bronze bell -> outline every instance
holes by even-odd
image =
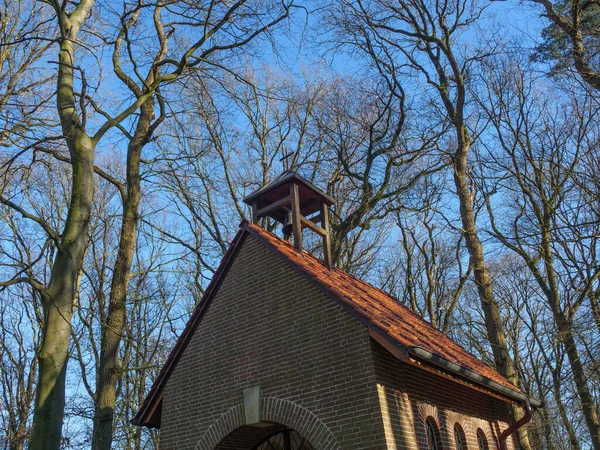
[[[292,220],[292,216],[291,211],[287,211],[284,219],[282,231],[283,231],[284,239],[289,240],[293,232]]]

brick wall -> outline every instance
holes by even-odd
[[[388,449],[427,449],[425,421],[429,418],[433,418],[438,427],[442,449],[455,450],[454,426],[457,422],[465,432],[467,450],[478,450],[477,437],[477,430],[481,429],[486,436],[490,450],[496,450],[497,437],[511,422],[510,404],[400,361],[391,355],[373,340],[372,345],[377,382]],[[509,449],[516,449],[515,443],[509,437],[508,442]]]
[[[430,416],[437,424],[443,450],[455,450],[453,426],[459,422],[465,434],[468,450],[478,450],[476,433],[479,428],[486,433],[490,450],[496,450],[495,440],[510,419],[509,404],[397,360],[369,337],[367,328],[251,236],[247,235],[212,303],[166,386],[162,406],[161,450],[188,449],[202,450],[248,448],[242,441],[249,435],[228,435],[232,443],[223,444],[223,438],[234,429],[249,429],[244,424],[243,389],[260,385],[262,399],[260,406],[261,419],[286,424],[302,433],[316,450],[343,450],[426,449],[425,422]]]
[[[318,450],[333,448],[378,450],[386,448],[378,402],[374,368],[367,328],[252,237],[247,236],[202,322],[180,360],[167,385],[164,393],[160,436],[162,450],[189,449],[209,447],[208,442],[242,423],[243,388],[259,385],[263,399],[263,415],[269,411],[271,420],[294,421],[303,416],[308,425],[289,423],[285,425],[315,430],[310,436],[313,446]]]

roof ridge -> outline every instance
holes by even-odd
[[[351,278],[358,282],[369,286],[375,290],[395,301],[398,305],[419,320],[434,330],[439,334],[449,339],[449,336],[438,329],[425,319],[400,301],[396,296],[391,294],[380,287],[376,286],[371,283],[341,269],[337,267],[333,267],[327,270],[333,270]],[[274,233],[259,226],[251,223],[244,219],[246,223],[257,228],[262,232],[267,233],[277,239],[283,244],[287,246],[291,249],[294,249],[293,245],[289,242],[281,238]],[[326,268],[323,260],[312,253],[304,249],[303,253],[317,261]],[[453,343],[459,346],[466,352],[478,359],[480,358],[466,349],[462,345],[451,339]]]
[[[259,240],[268,248],[292,266],[300,273],[359,318],[371,328],[383,333],[398,345],[406,349],[422,348],[427,352],[476,374],[484,379],[518,392],[523,392],[497,371],[486,364],[402,303],[394,296],[368,282],[361,279],[338,268],[328,269],[320,258],[305,249],[300,256],[291,243],[247,220],[242,218],[237,234],[231,242],[201,299],[197,304],[180,336],[131,422],[137,425],[160,427],[163,389],[180,357],[200,323],[237,253],[247,233]],[[426,334],[433,329],[441,338],[440,340]],[[410,318],[418,319],[418,323],[428,328],[422,331]],[[448,352],[438,352],[451,342],[456,348],[448,348]],[[360,290],[361,294],[357,295],[352,291],[353,287]],[[396,311],[390,306],[390,302],[401,309]],[[385,303],[379,296],[389,300]],[[332,276],[324,276],[333,271]]]
[[[433,331],[439,338],[446,339],[465,353],[473,358],[479,363],[491,370],[497,373],[511,385],[517,389],[521,389],[514,385],[495,368],[487,364],[476,355],[469,351],[449,336],[435,327],[429,322],[407,306],[401,303],[399,299],[391,294],[367,281],[361,279],[337,267],[327,268],[322,260],[307,250],[303,250],[302,257],[307,256],[328,271],[333,271],[340,275],[350,278],[360,285],[361,284],[371,288],[375,291],[393,301],[396,305],[416,319],[424,326],[428,328],[428,331]],[[291,243],[281,238],[274,233],[263,228],[258,225],[247,222],[247,225],[255,232],[266,234],[277,240],[280,245],[284,245],[288,250],[297,252]],[[443,358],[447,359],[448,357],[434,348],[430,348],[431,352]],[[460,360],[457,364],[468,369],[470,365]],[[328,290],[337,290],[332,283]],[[427,336],[420,333],[422,338],[427,338]],[[338,295],[347,295],[339,291]],[[367,291],[364,295],[370,295]],[[413,347],[420,347],[419,344]],[[288,255],[283,255],[288,259]],[[294,264],[292,260],[289,261]],[[323,283],[320,279],[319,282]]]

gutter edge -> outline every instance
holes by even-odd
[[[536,408],[540,408],[544,406],[543,402],[527,395],[514,389],[511,389],[496,382],[488,378],[482,376],[464,367],[458,365],[438,355],[436,355],[418,346],[406,348],[408,353],[417,358],[425,361],[458,375],[485,387],[491,389],[523,404],[529,404]]]

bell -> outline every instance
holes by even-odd
[[[293,247],[300,255],[303,251],[303,244],[302,229],[307,228],[318,234],[323,240],[324,257],[327,267],[331,267],[331,255],[328,216],[328,207],[334,204],[334,200],[307,180],[291,170],[287,170],[283,173],[243,199],[244,203],[252,207],[252,222],[257,225],[262,217],[268,217],[282,224],[284,238],[289,242],[293,236]],[[320,213],[319,219],[321,226],[316,225],[317,221],[313,221],[306,218],[316,213]]]
[[[282,231],[283,231],[284,239],[289,240],[291,236],[293,231],[292,220],[292,215],[290,211],[287,211],[283,224]]]

